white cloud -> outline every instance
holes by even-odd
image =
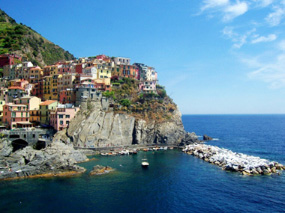
[[[254,28],[248,31],[243,34],[241,34],[234,32],[234,28],[232,27],[226,26],[222,31],[224,36],[225,36],[233,42],[233,47],[238,49],[240,48],[247,43],[247,41],[248,37],[252,36],[252,34],[257,30]]]
[[[253,44],[263,42],[269,42],[273,41],[277,39],[277,36],[275,34],[271,34],[266,37],[267,36],[262,36],[256,35],[253,37],[257,37],[250,42]]]
[[[224,11],[225,13],[223,17],[223,21],[227,21],[226,22],[231,20],[241,15],[242,15],[248,11],[248,4],[245,2],[237,2],[236,4],[230,5],[224,8]]]
[[[274,11],[268,15],[265,19],[267,23],[269,23],[270,26],[276,26],[280,24],[283,18],[284,20],[285,16],[285,1],[283,1],[280,5],[276,6],[273,7]]]
[[[285,52],[285,40],[281,40],[283,41],[279,42],[278,47],[280,50]]]
[[[270,5],[275,1],[273,0],[254,0],[254,1],[257,5],[259,7],[266,7]]]
[[[204,4],[201,9],[203,11],[207,9],[218,7],[224,6],[228,4],[229,4],[229,0],[204,0],[203,2]]]
[[[268,83],[270,88],[275,89],[284,88],[285,86],[285,54],[283,53],[281,54],[277,54],[269,61],[267,61],[264,57],[246,58],[242,59],[242,62],[248,65],[250,69],[254,70],[248,73],[248,77],[253,80],[259,80]]]
[[[239,2],[241,1],[237,0],[234,2],[231,0],[204,0],[201,8],[201,12],[208,11],[208,13],[212,13],[222,15],[222,19],[225,23],[226,22],[230,21],[239,16],[242,15],[248,11],[248,3],[245,1]]]

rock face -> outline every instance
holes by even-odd
[[[85,169],[74,164],[80,162],[87,161],[87,157],[79,151],[73,149],[72,144],[68,145],[58,141],[55,141],[46,148],[41,150],[36,150],[29,146],[28,146],[23,149],[12,153],[12,146],[10,141],[4,141],[0,144],[4,144],[3,145],[0,150],[1,155],[0,160],[0,179],[4,179],[25,177],[49,174],[50,176],[55,175],[59,175],[65,173],[73,174],[77,173],[81,173],[85,171]]]
[[[187,134],[184,129],[181,118],[181,113],[177,110],[173,112],[172,119],[159,123],[153,120],[148,122],[142,119],[137,119],[131,115],[127,114],[116,114],[112,111],[103,110],[102,104],[99,100],[98,102],[92,102],[92,110],[82,107],[76,116],[71,122],[66,134],[69,138],[60,140],[73,142],[74,146],[77,147],[94,148],[105,147],[128,146],[136,144],[140,145],[155,144],[166,144],[177,145],[181,143],[189,143],[194,141],[198,142],[198,137],[194,134]]]

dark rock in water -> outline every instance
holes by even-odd
[[[213,138],[209,136],[205,135],[203,135],[203,140],[206,141],[213,140]]]
[[[110,172],[114,171],[114,169],[108,166],[105,166],[97,165],[93,167],[93,169],[90,173],[90,175],[99,175],[106,174]]]

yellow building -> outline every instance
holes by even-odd
[[[55,65],[51,66],[50,76],[51,75],[58,75],[58,66],[56,65]]]
[[[22,96],[24,97],[14,99],[14,103],[17,104],[23,104],[28,106],[28,110],[32,110],[39,109],[39,106],[41,102],[41,99],[35,96]]]
[[[5,101],[4,100],[0,100],[0,120],[2,123],[3,113],[3,106],[5,105]]]
[[[107,65],[108,64],[98,64],[97,67],[97,79],[95,81],[99,83],[99,82],[101,83],[105,83],[105,85],[110,85],[110,81],[112,74],[112,67]]]
[[[58,88],[58,81],[61,77],[62,79],[62,75],[54,75],[52,76],[51,87],[51,91],[50,89],[51,96],[51,100],[57,100],[59,99]]]
[[[40,80],[43,74],[43,70],[39,67],[35,67],[30,69],[29,70],[29,82],[32,83],[38,83]]]
[[[52,80],[52,76],[45,76],[43,79],[43,99],[46,100],[50,100],[52,99],[51,96]]]
[[[34,109],[36,110],[30,110],[29,112],[30,116],[29,120],[30,118],[30,122],[36,125],[38,125],[40,122],[40,110],[38,109]]]
[[[43,124],[49,125],[50,117],[50,112],[51,110],[55,110],[58,104],[59,103],[55,100],[48,100],[46,101],[41,103],[40,106],[40,123]]]
[[[56,65],[52,65],[50,66],[45,66],[43,70],[43,76],[47,76],[51,75],[58,74],[58,66]]]

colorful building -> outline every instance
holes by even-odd
[[[130,65],[130,58],[120,57],[114,57],[113,59],[116,65]]]
[[[55,74],[57,75],[52,75],[52,80],[51,89],[50,94],[51,92],[51,99],[53,100],[57,100],[59,99],[58,88],[58,81],[61,77],[62,79],[62,75],[59,75]]]
[[[68,88],[64,90],[60,90],[59,97],[59,102],[62,104],[70,103],[71,104],[75,104],[76,96],[76,94],[75,89],[72,88]]]
[[[5,105],[5,101],[4,100],[0,100],[0,121],[4,121],[2,120],[3,116],[3,106]]]
[[[52,76],[45,76],[43,79],[43,99],[46,100],[50,100],[52,99],[51,96],[52,80]]]
[[[19,127],[31,127],[32,125],[29,121],[29,115],[28,106],[22,104],[18,104],[8,103],[4,105],[3,114],[3,122],[8,128],[13,129]]]
[[[60,77],[58,79],[58,91],[64,90],[70,88],[74,88],[74,84],[73,83],[75,79],[75,74],[69,73],[71,74],[66,74],[60,75]]]
[[[119,65],[119,71],[118,76],[120,77],[124,77],[128,78],[137,79],[138,81],[139,74],[139,70],[137,66],[133,65]]]
[[[0,68],[2,68],[6,65],[13,65],[17,63],[21,60],[21,57],[19,55],[13,54],[3,54],[1,55],[0,56]]]
[[[8,102],[12,102],[14,100],[12,99],[19,98],[20,98],[27,95],[27,93],[24,88],[16,86],[12,87],[14,86],[10,87],[8,87]]]
[[[29,71],[29,82],[33,84],[34,83],[38,83],[42,77],[43,73],[42,69],[39,67],[33,67],[35,68],[30,68]]]
[[[36,96],[42,99],[43,99],[43,81],[41,78],[38,83],[33,84],[33,87],[30,94],[32,95],[30,96]]]
[[[50,125],[54,127],[54,129],[58,131],[63,129],[67,127],[72,119],[74,118],[76,114],[79,110],[79,107],[74,107],[74,106],[70,104],[65,104],[67,105],[60,105],[56,108],[57,109],[50,112]]]
[[[45,125],[49,125],[50,119],[50,110],[55,110],[58,104],[59,103],[55,100],[48,100],[46,101],[41,103],[40,106],[40,123]]]
[[[34,109],[36,110],[31,110],[29,111],[30,117],[30,122],[34,125],[32,126],[36,126],[40,124],[40,110],[38,109]]]
[[[14,99],[14,104],[23,104],[27,106],[28,108],[28,110],[32,110],[39,109],[39,106],[41,102],[41,99],[37,97],[33,96],[25,96],[20,98]]]

